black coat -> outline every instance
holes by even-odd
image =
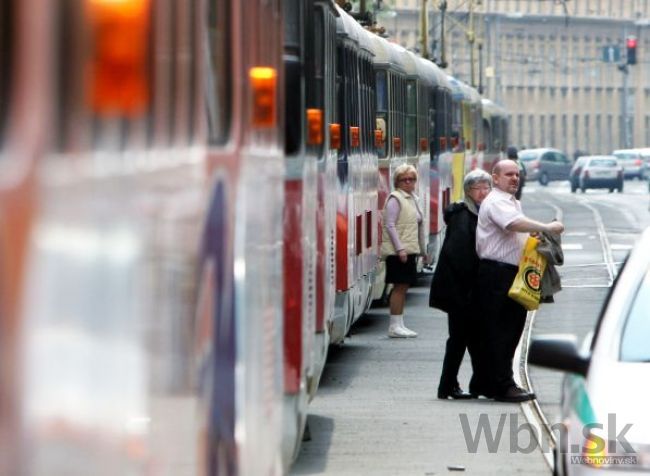
[[[447,312],[458,312],[468,307],[470,300],[470,295],[477,278],[479,259],[475,249],[476,237],[476,232],[478,217],[470,211],[465,203],[460,202],[449,205],[445,210],[443,217],[447,225],[445,238],[431,284],[429,305]]]

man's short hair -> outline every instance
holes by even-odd
[[[518,152],[517,148],[513,146],[509,146],[507,149],[506,156],[507,154],[507,158],[512,159],[518,159]]]

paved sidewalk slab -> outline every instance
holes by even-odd
[[[515,451],[511,451],[511,424],[515,427],[526,423],[518,404],[505,404],[486,400],[442,401],[435,398],[447,334],[446,314],[428,307],[428,283],[423,281],[422,286],[411,289],[408,294],[406,324],[420,335],[415,339],[391,339],[387,338],[388,312],[387,308],[373,309],[355,325],[352,336],[339,348],[333,348],[316,398],[311,405],[309,423],[312,440],[303,443],[301,452],[292,470],[295,475],[321,474],[352,475],[415,475],[463,474],[449,469],[450,465],[464,467],[464,474],[485,475],[506,474],[546,475],[551,473],[539,449],[530,447],[529,432],[523,431],[512,441]],[[475,434],[479,420],[490,423],[491,431],[495,434],[502,419],[502,436],[491,452],[483,435],[474,453],[468,446],[461,419],[465,419],[470,441]],[[460,374],[461,384],[466,390],[471,371],[467,355]],[[515,450],[517,444],[527,452]]]

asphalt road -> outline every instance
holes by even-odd
[[[427,307],[428,290],[427,279],[421,285],[410,290],[407,299],[407,325],[421,334],[416,339],[398,340],[386,338],[388,310],[384,308],[373,309],[355,325],[352,336],[340,347],[332,348],[318,394],[310,407],[309,426],[312,440],[304,442],[291,474],[408,475],[431,475],[463,472],[467,474],[550,474],[550,469],[538,445],[533,444],[528,433],[518,428],[527,421],[523,406],[489,401],[440,401],[435,398],[447,331],[445,314]],[[549,333],[572,333],[582,339],[593,327],[599,311],[618,268],[641,231],[650,224],[648,182],[626,181],[623,194],[597,190],[571,194],[568,183],[553,183],[546,188],[532,183],[524,189],[523,206],[529,216],[545,221],[560,216],[566,227],[563,242],[565,265],[559,269],[564,288],[556,297],[556,303],[542,305],[532,322],[532,336]],[[529,376],[545,416],[551,424],[557,422],[562,374],[530,366]],[[467,356],[458,378],[465,387],[471,373]],[[491,445],[485,431],[493,433]],[[482,426],[484,434],[477,436]]]

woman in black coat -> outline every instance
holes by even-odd
[[[445,209],[443,217],[447,227],[444,241],[431,285],[429,305],[442,310],[448,314],[449,337],[447,341],[441,377],[438,389],[438,398],[445,399],[449,398],[456,399],[471,398],[471,395],[463,392],[458,383],[457,375],[466,349],[469,349],[474,372],[473,383],[479,385],[476,364],[478,359],[472,355],[471,337],[472,329],[472,290],[475,285],[479,261],[475,247],[478,216],[478,208],[491,189],[491,178],[487,172],[477,169],[467,174],[464,180],[465,197],[463,201],[451,204]]]

